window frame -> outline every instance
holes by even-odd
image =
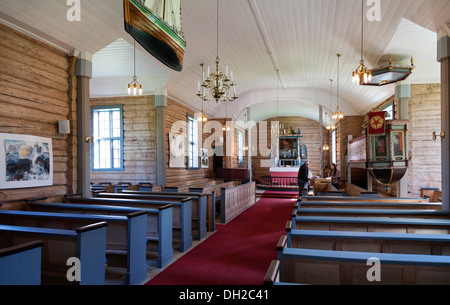
[[[381,111],[385,111],[386,112],[386,118],[384,119],[389,120],[394,120],[395,118],[395,106],[394,101],[392,101],[388,103],[381,108]],[[392,108],[392,117],[388,117],[387,115],[388,111],[386,111],[387,109],[391,108]]]
[[[337,129],[333,130],[331,134],[332,142],[332,162],[330,163],[333,163],[337,165]]]
[[[93,135],[93,141],[91,145],[91,171],[96,172],[119,172],[124,171],[124,130],[123,109],[123,105],[109,105],[107,106],[91,106],[91,134],[94,135],[94,120],[95,116],[94,114],[96,110],[110,110],[110,114],[114,109],[114,111],[118,109],[120,112],[119,116],[120,122],[120,137],[110,137],[104,139],[110,139],[110,145],[111,163],[109,168],[100,168],[96,169],[94,166],[95,163],[94,152],[97,147],[99,148],[97,140]],[[120,167],[114,168],[114,152],[113,145],[114,141],[119,141],[120,151]],[[112,124],[113,120],[111,115],[110,117],[110,135],[112,135],[112,130],[114,125]]]
[[[243,131],[239,130],[237,130],[237,153],[238,151],[237,160],[238,158],[237,162],[239,167],[243,167],[244,165],[244,153],[245,139],[245,135]],[[239,141],[242,140],[242,143]]]
[[[187,170],[200,170],[199,153],[199,129],[198,122],[192,114],[186,113],[186,124],[187,146]],[[190,127],[192,123],[192,128]],[[190,163],[192,159],[192,164]],[[194,141],[197,140],[197,143]]]

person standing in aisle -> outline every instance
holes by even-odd
[[[311,162],[307,160],[300,168],[298,174],[298,182],[299,190],[298,201],[302,201],[302,191],[304,187],[308,188],[308,186],[310,178],[310,170]]]

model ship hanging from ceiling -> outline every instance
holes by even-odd
[[[186,47],[186,42],[182,32],[181,19],[181,0],[124,0],[124,12],[125,30],[152,55],[168,67],[176,71],[181,71],[183,67],[183,59]]]

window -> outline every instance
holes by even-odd
[[[198,121],[194,119],[193,115],[188,114],[187,117],[187,125],[188,159],[188,169],[198,169],[199,167],[199,157],[198,132],[199,134],[198,127]]]
[[[394,102],[390,102],[390,103],[382,108],[381,111],[385,111],[386,113],[385,121],[386,120],[393,120],[394,118]]]
[[[93,142],[91,146],[91,169],[94,171],[123,171],[123,106],[109,106],[91,107],[91,124],[92,128]]]
[[[335,129],[332,133],[332,163],[337,164],[337,150],[336,135],[336,131]]]
[[[244,134],[242,131],[238,131],[238,166],[243,166],[244,158]]]

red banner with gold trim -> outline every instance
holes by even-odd
[[[385,125],[386,127],[385,120],[386,113],[387,112],[384,111],[380,112],[375,112],[369,113],[369,120],[368,124],[369,128],[369,134],[374,135],[380,135],[385,134]]]

